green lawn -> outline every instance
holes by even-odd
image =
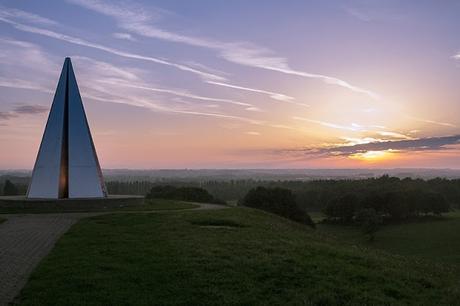
[[[142,211],[165,210],[176,210],[196,208],[200,206],[199,205],[191,203],[170,200],[156,199],[145,199],[145,204],[141,206],[129,206],[121,208],[114,208],[109,211]],[[60,208],[38,209],[33,209],[29,208],[26,210],[19,208],[0,208],[0,214],[5,213],[11,214],[18,213],[50,213],[73,212],[71,211],[64,211]],[[90,209],[91,212],[103,211],[107,211],[109,209]],[[75,212],[87,211],[89,210],[75,210]]]
[[[191,203],[179,201],[170,200],[156,199],[145,199],[145,203],[143,206],[133,207],[127,207],[118,209],[124,211],[141,211],[162,210],[175,210],[190,209],[199,207],[199,205]]]
[[[324,218],[325,220],[325,215],[321,212],[308,212],[308,213],[314,222],[317,223],[321,222]]]
[[[159,214],[117,214],[100,216],[82,220],[60,239],[55,248],[40,264],[21,293],[19,301],[24,305],[251,305],[393,305],[402,304],[425,305],[429,304],[450,305],[458,303],[460,296],[459,271],[447,265],[436,265],[414,261],[382,252],[347,246],[327,237],[321,232],[270,214],[246,208],[230,208],[225,210],[205,211],[187,211]]]
[[[385,250],[397,254],[407,256],[413,256],[443,263],[448,263],[460,265],[460,211],[456,211],[445,215],[445,218],[438,220],[430,220],[394,225],[387,225],[377,232],[375,241],[371,243],[367,242],[365,238],[358,228],[349,226],[319,224],[318,230],[322,232],[335,237],[340,241],[354,245],[358,245]]]

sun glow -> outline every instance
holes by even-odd
[[[354,154],[349,156],[350,158],[358,160],[372,162],[376,162],[380,161],[387,160],[394,156],[395,152],[395,150],[389,150],[373,151],[369,151],[357,153]]]

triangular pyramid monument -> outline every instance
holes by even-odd
[[[27,195],[28,198],[58,199],[73,198],[106,198],[107,194],[101,170],[90,131],[70,58],[66,58],[63,67],[37,157]]]

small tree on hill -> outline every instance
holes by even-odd
[[[374,241],[375,237],[375,234],[378,230],[382,222],[381,216],[377,214],[377,212],[372,208],[366,208],[357,212],[356,216],[356,220],[359,225],[361,226],[362,232],[366,235],[368,235],[368,238],[370,242]]]
[[[11,196],[18,195],[19,193],[17,188],[10,180],[6,180],[4,186],[3,191],[3,195],[7,196]]]

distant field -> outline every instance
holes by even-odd
[[[438,220],[428,220],[396,225],[387,225],[377,232],[375,241],[369,244],[358,228],[349,226],[330,225],[322,224],[318,225],[318,230],[329,235],[336,237],[339,241],[355,245],[360,245],[385,250],[399,255],[412,256],[435,261],[456,264],[460,266],[460,210],[446,214],[444,219]]]
[[[327,237],[323,233],[270,214],[246,208],[230,208],[216,211],[188,211],[159,214],[117,214],[100,216],[82,220],[60,239],[56,246],[34,272],[20,296],[21,305],[235,305],[370,305],[421,304],[454,305],[460,298],[459,271],[451,267],[418,262],[382,252],[347,246]]]

